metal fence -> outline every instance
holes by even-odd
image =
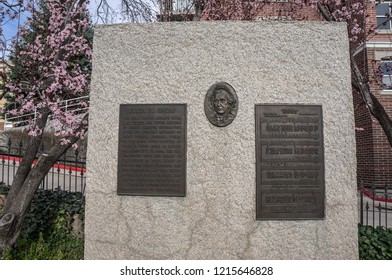
[[[86,183],[86,158],[80,154],[79,149],[74,150],[69,148],[52,167],[41,183],[39,188],[47,190],[64,190],[70,192],[80,192],[84,194]],[[21,139],[18,143],[13,143],[9,139],[7,144],[2,146],[0,144],[0,182],[7,186],[11,186],[15,175],[24,154],[25,153],[24,144]],[[39,150],[38,155],[45,151],[45,147],[42,145]],[[34,165],[36,161],[32,164]]]
[[[60,109],[64,111],[70,111],[77,115],[79,115],[81,119],[88,110],[89,102],[89,95],[65,100],[60,103]],[[27,126],[32,119],[35,122],[38,114],[36,109],[34,111],[21,116],[15,116],[9,113],[5,113],[4,117],[5,119],[4,126],[4,130],[9,130],[14,128]],[[16,101],[7,105],[3,110],[7,112],[18,107],[19,104]],[[53,118],[53,114],[50,114],[48,118],[48,122],[51,122]]]
[[[388,228],[392,228],[392,187],[386,185],[383,187],[378,187],[374,186],[366,187],[358,187],[359,209],[359,222],[363,225],[367,225],[375,227],[380,226]]]

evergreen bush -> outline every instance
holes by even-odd
[[[392,228],[378,227],[374,228],[371,226],[367,226],[359,225],[359,258],[365,260],[392,260]]]
[[[5,259],[30,259],[52,260],[67,259],[83,259],[84,245],[84,238],[73,233],[74,218],[80,218],[83,226],[84,216],[84,196],[80,193],[70,193],[65,191],[57,190],[53,191],[49,190],[38,190],[34,197],[23,225],[20,237],[16,244],[12,250],[7,251]]]

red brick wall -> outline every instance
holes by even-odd
[[[385,134],[382,129],[377,120],[373,119],[372,124],[372,132],[373,150],[373,161],[374,183],[377,185],[392,184],[392,149],[386,138]],[[371,92],[374,94],[383,106],[389,117],[392,117],[392,95],[388,95],[382,94],[382,86],[378,83],[374,81],[377,77],[370,75],[371,82],[370,83]],[[368,55],[369,69],[371,75],[375,71],[379,64],[375,63],[374,56],[374,49],[368,49],[367,51]],[[389,50],[387,49],[376,49],[378,51]],[[392,51],[390,48],[389,51]]]
[[[374,150],[373,141],[373,122],[369,111],[360,93],[354,90],[353,92],[354,112],[355,117],[356,137],[357,159],[357,180],[359,185],[368,185],[374,183],[374,161],[373,154]],[[363,50],[354,57],[363,75],[367,75],[368,59],[368,55],[366,50]]]
[[[257,11],[257,15],[255,15],[256,18],[265,17],[287,17],[293,20],[322,20],[322,17],[315,6],[311,6],[307,5],[290,3],[278,2],[265,2],[259,4]]]
[[[385,184],[392,185],[392,149],[382,129],[377,120],[366,113],[366,107],[361,99],[359,94],[354,92],[354,104],[356,107],[356,127],[362,127],[366,130],[356,132],[357,147],[358,183],[362,182],[366,185],[374,184],[377,186],[382,186]],[[363,68],[369,78],[369,83],[370,89],[384,107],[389,116],[392,117],[392,95],[388,95],[382,94],[383,89],[381,84],[377,81],[381,79],[378,72],[379,63],[375,59],[375,51],[388,51],[392,53],[392,49],[383,49],[379,48],[375,49],[368,48],[357,55],[367,63]],[[375,33],[368,32],[367,42],[392,42],[391,31],[381,31]],[[377,24],[375,4],[368,1],[366,14],[368,15],[366,25],[367,31]]]
[[[373,173],[373,181],[366,184],[374,184],[377,186],[382,186],[385,184],[392,185],[392,149],[381,127],[376,119],[372,117],[371,128],[371,139],[360,136],[357,137],[357,141],[363,141],[359,143],[364,143],[366,138],[371,144],[366,144],[369,146],[371,145],[373,149],[372,154],[372,162],[369,166],[369,173]],[[388,95],[382,94],[383,90],[382,85],[377,81],[381,78],[378,73],[379,61],[375,61],[375,51],[388,51],[392,53],[392,49],[383,49],[379,48],[375,49],[368,48],[366,52],[367,56],[368,69],[370,90],[381,103],[389,116],[392,117],[392,95]],[[369,33],[368,37],[368,41],[375,42],[392,42],[391,31],[383,31],[381,30],[375,34]],[[376,4],[368,1],[367,6],[368,21],[366,25],[368,30],[377,25],[376,14]],[[358,158],[358,166],[361,164],[365,165],[365,159]],[[358,149],[364,149],[365,144],[361,144],[364,146],[357,145]],[[358,178],[362,175],[359,171]]]
[[[371,185],[371,184],[380,185],[388,184],[392,186],[392,150],[379,124],[371,115],[364,102],[360,93],[353,91],[353,99],[355,111],[355,124],[358,129],[356,133],[357,161],[357,174],[358,184]],[[374,62],[374,50],[370,49],[365,49],[358,53],[355,58],[357,63],[365,77],[369,77],[369,84],[372,92],[379,100],[386,110],[388,114],[392,117],[392,96],[382,95],[382,87],[376,80],[380,78],[374,76],[378,66]],[[306,20],[323,20],[316,7],[309,7],[302,9],[296,10],[294,14],[292,13],[295,8],[284,3],[263,3],[264,7],[260,9],[259,16],[282,16],[291,15],[291,19]],[[380,32],[376,34],[369,32],[376,23],[376,14],[375,3],[362,0],[354,0],[350,2],[360,2],[366,5],[366,12],[364,16],[368,21],[357,19],[363,22],[366,27],[366,32],[367,40],[383,42],[387,42],[392,41],[392,32]],[[350,46],[354,48],[354,42]]]
[[[378,41],[387,42],[392,40],[392,32],[390,31],[381,30],[375,34],[371,31],[369,30],[372,30],[372,27],[376,27],[377,25],[376,8],[376,4],[368,1],[366,5],[366,9],[367,19],[366,23],[367,37],[367,41]]]
[[[300,20],[322,20],[322,16],[317,10],[317,6],[311,6],[302,2],[298,1],[298,3],[291,3],[275,1],[266,1],[262,0],[257,3],[257,6],[247,10],[247,6],[243,5],[244,18],[245,20],[266,19],[274,19],[279,20],[283,19]],[[193,19],[193,14],[189,14],[177,12],[172,13],[172,7],[171,1],[165,1],[170,4],[164,6],[163,10],[158,16],[158,21],[185,21]]]

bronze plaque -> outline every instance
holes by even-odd
[[[223,127],[229,125],[233,121],[237,114],[238,108],[238,98],[235,91],[233,87],[227,83],[223,82],[220,82],[213,85],[209,88],[205,97],[204,106],[206,116],[209,121],[214,125],[219,127]]]
[[[324,219],[325,197],[324,164],[323,131],[322,107],[318,105],[255,105],[256,125],[256,219],[261,220],[288,219]]]
[[[118,160],[118,183],[117,194],[122,195],[161,196],[186,196],[186,104],[134,104],[126,105],[120,105],[119,139]]]

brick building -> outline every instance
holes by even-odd
[[[359,46],[354,50],[354,56],[364,75],[368,77],[371,92],[381,103],[389,116],[392,117],[392,67],[392,44],[391,21],[386,17],[390,12],[390,7],[392,1],[385,1],[381,3],[374,1],[365,1],[368,21],[365,26],[367,33],[366,43]],[[388,185],[392,185],[392,149],[381,127],[376,119],[372,117],[361,96],[358,92],[354,91],[353,94],[354,99],[356,127],[362,128],[356,132],[357,148],[357,163],[358,183],[365,185],[374,185],[379,186]],[[376,26],[376,33],[368,32]]]
[[[390,117],[392,117],[392,24],[387,15],[391,12],[392,1],[387,1],[363,0],[347,0],[352,3],[359,2],[366,7],[364,17],[357,20],[363,24],[367,34],[366,43],[359,46],[352,45],[351,47],[354,57],[364,76],[368,78],[371,90],[381,103]],[[358,185],[372,185],[381,186],[385,184],[392,185],[392,149],[377,120],[369,112],[360,94],[354,90],[353,92],[356,124],[357,156],[357,163]],[[292,4],[285,0],[261,1],[257,14],[252,16],[254,20],[324,20],[324,17],[318,6],[309,6]],[[161,20],[191,20],[194,12],[193,0],[168,0],[161,10]],[[377,26],[377,32],[369,32],[373,26]],[[323,11],[328,13],[328,7]]]

